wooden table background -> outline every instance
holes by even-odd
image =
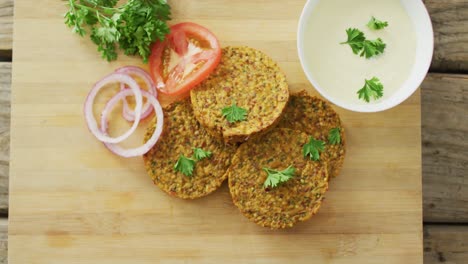
[[[468,0],[424,0],[433,21],[435,36],[435,52],[430,72],[421,88],[422,112],[423,188],[424,224],[424,264],[443,263],[457,264],[468,263]],[[8,195],[10,103],[12,45],[13,12],[14,0],[0,0],[0,264],[7,263]]]

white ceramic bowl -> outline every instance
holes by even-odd
[[[386,110],[395,106],[401,103],[413,94],[417,89],[424,79],[429,69],[433,53],[433,31],[431,21],[428,13],[422,1],[420,0],[401,0],[401,1],[413,24],[416,34],[417,40],[415,62],[408,79],[402,85],[392,96],[378,103],[363,105],[353,104],[333,97],[328,94],[326,90],[322,88],[314,78],[314,73],[309,70],[304,58],[304,34],[307,21],[313,10],[318,2],[327,0],[308,0],[303,9],[299,22],[297,34],[297,45],[300,61],[303,69],[308,79],[319,93],[328,100],[341,107],[352,111],[361,112],[376,112]]]

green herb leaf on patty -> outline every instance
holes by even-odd
[[[312,137],[311,136],[309,142],[304,145],[303,148],[303,153],[304,157],[305,157],[309,156],[311,160],[318,161],[320,158],[320,152],[324,152],[325,142],[318,140],[316,140]]]
[[[359,96],[359,99],[363,99],[364,101],[369,102],[371,97],[375,100],[380,99],[383,95],[383,85],[377,77],[373,77],[373,78],[369,80],[365,79],[365,85],[357,92]]]
[[[337,128],[333,128],[329,131],[328,140],[329,143],[335,145],[340,144],[341,142],[340,128],[338,126]]]
[[[373,15],[367,25],[368,27],[369,28],[373,30],[379,30],[384,28],[388,26],[388,22],[387,21],[383,21],[376,19]]]
[[[226,118],[229,121],[227,122],[233,123],[238,121],[242,121],[246,120],[247,112],[247,110],[243,108],[239,107],[234,103],[231,106],[223,108],[222,111],[222,116]]]
[[[191,158],[187,158],[186,156],[182,155],[180,155],[174,167],[176,171],[180,172],[186,176],[192,176],[194,168],[197,162],[205,158],[209,158],[213,155],[211,151],[206,151],[200,148],[194,147],[193,149],[192,147],[193,153],[193,154]]]
[[[349,28],[346,30],[347,36],[347,41],[339,44],[347,44],[351,47],[354,54],[359,54],[363,47],[363,43],[366,39],[363,32],[358,29],[354,28]]]
[[[273,188],[278,186],[278,185],[287,181],[293,178],[295,172],[295,168],[291,166],[290,166],[284,170],[280,171],[267,168],[263,168],[264,171],[268,174],[267,178],[263,184],[264,188],[271,187]]]
[[[182,155],[180,155],[174,167],[175,170],[179,172],[180,172],[186,176],[192,176],[196,161],[191,158],[187,158],[186,156]]]
[[[211,157],[212,153],[213,152],[203,150],[203,149],[194,147],[196,148],[192,148],[194,153],[193,156],[194,159],[198,161],[202,160],[202,159]]]

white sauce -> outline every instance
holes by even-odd
[[[405,81],[409,76],[415,60],[416,44],[416,37],[412,23],[404,8],[399,0],[320,0],[306,24],[304,39],[304,46],[305,62],[311,72],[313,77],[327,94],[339,100],[354,104],[369,104],[358,98],[357,91],[364,86],[364,79],[379,78],[384,86],[384,96],[376,101],[371,99],[371,103],[379,102],[391,96]],[[380,37],[387,46],[383,54],[370,59],[366,59],[353,53],[349,45],[339,43],[347,40],[346,29],[351,27],[363,31],[367,39],[374,40]],[[372,15],[382,21],[388,21],[389,26],[380,30],[371,30],[366,26]]]

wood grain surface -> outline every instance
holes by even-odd
[[[468,73],[468,0],[424,0],[431,17],[434,29],[435,45],[433,60],[431,67],[431,71],[444,72],[459,72]]]
[[[0,262],[1,264],[5,264],[8,263],[7,252],[8,254],[8,243],[7,239],[8,239],[7,235],[8,229],[8,220],[5,218],[1,218],[0,221]]]
[[[430,222],[445,222],[468,223],[468,92],[468,75],[429,74],[422,86],[422,122],[423,168],[424,220]]]
[[[0,3],[0,50],[11,51],[12,47],[13,16],[13,12],[14,0],[2,0]]]
[[[11,63],[1,62],[0,65],[0,214],[6,215],[8,212],[8,206],[9,162],[10,134],[10,101],[11,73]]]
[[[311,259],[319,263],[422,263],[422,208],[421,189],[420,98],[419,91],[399,107],[380,113],[363,115],[338,109],[347,130],[348,154],[342,174],[333,181],[325,203],[317,216],[293,229],[275,232],[259,227],[245,219],[232,204],[226,185],[207,198],[194,201],[184,201],[169,197],[151,184],[140,159],[123,159],[113,156],[87,131],[82,114],[83,100],[94,82],[120,65],[139,64],[139,59],[122,56],[118,62],[109,64],[101,60],[89,40],[72,35],[64,25],[61,16],[65,10],[63,3],[52,0],[33,6],[27,0],[16,0],[15,5],[15,31],[12,101],[10,195],[9,256],[11,263],[152,263],[160,261],[168,263],[248,263],[254,259],[258,263],[310,263]],[[207,26],[217,34],[223,45],[249,45],[263,50],[277,60],[285,72],[293,90],[306,88],[312,91],[298,63],[295,48],[295,28],[304,0],[289,1],[287,5],[277,1],[263,1],[263,8],[256,8],[253,2],[245,0],[237,1],[204,0],[194,1],[171,1],[174,11],[174,21],[190,20]],[[271,13],[278,14],[276,21],[271,19]]]
[[[429,225],[424,227],[424,264],[438,264],[442,263],[449,264],[462,264],[467,263],[468,257],[468,226],[438,225]]]

